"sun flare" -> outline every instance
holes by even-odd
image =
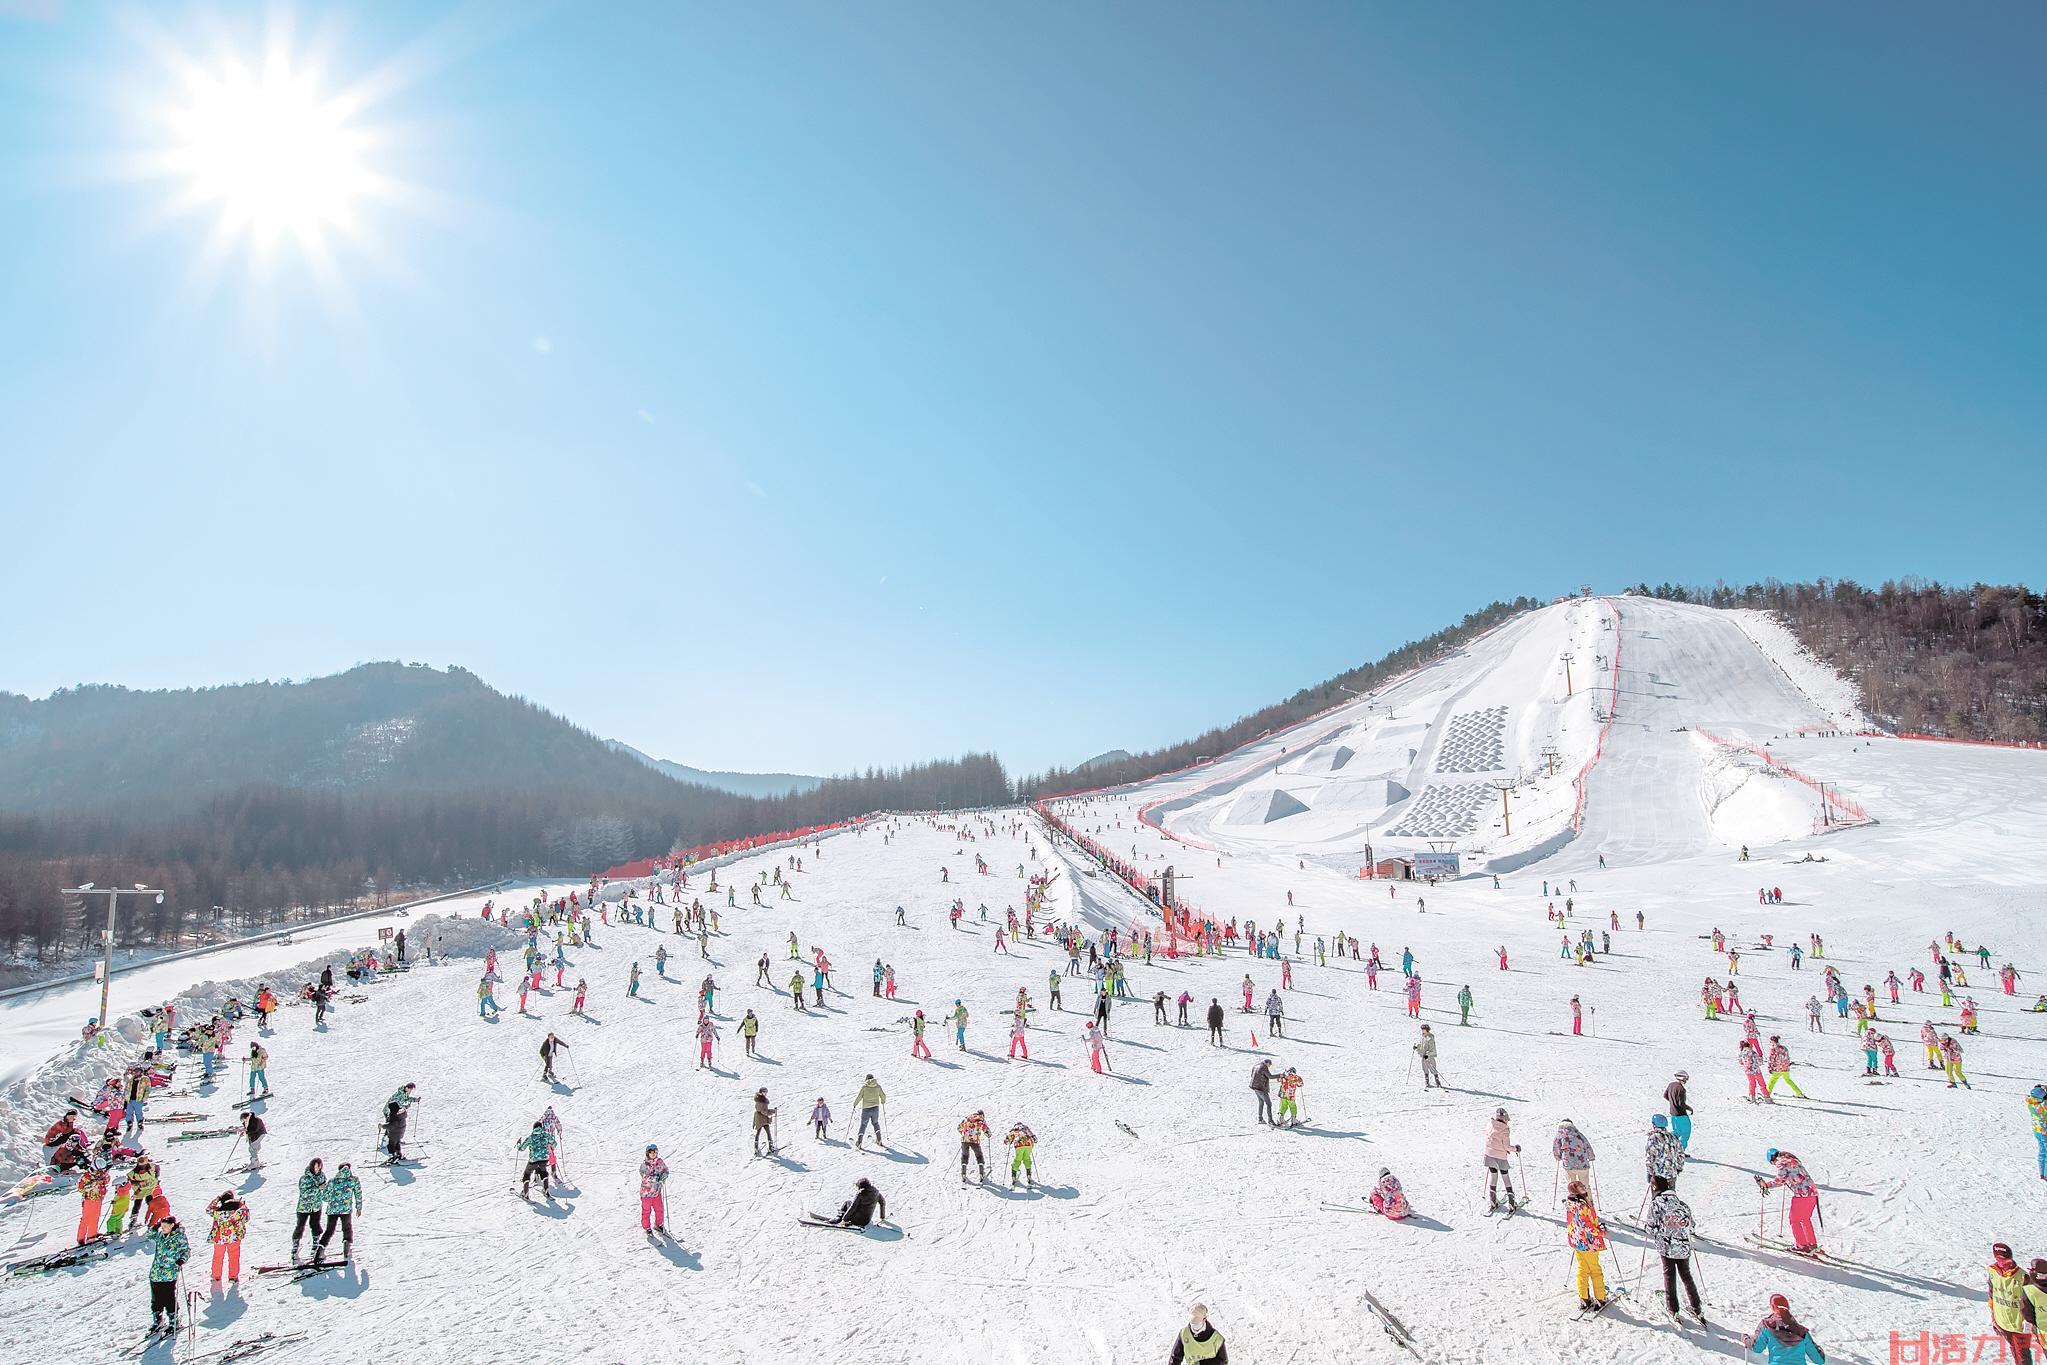
[[[350,126],[351,102],[339,97],[322,98],[313,71],[293,70],[284,59],[272,59],[257,73],[232,63],[215,72],[193,72],[186,80],[186,101],[166,115],[173,141],[169,161],[191,201],[218,209],[221,229],[230,236],[248,236],[265,247],[285,233],[309,242],[332,230],[350,231],[359,199],[375,190],[376,180],[362,161],[368,139]]]

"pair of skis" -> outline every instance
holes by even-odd
[[[11,1274],[19,1276],[47,1273],[107,1257],[110,1249],[110,1240],[103,1235],[87,1242],[57,1251],[10,1263],[7,1268]]]
[[[1574,1321],[1582,1321],[1598,1316],[1620,1299],[1628,1294],[1629,1290],[1624,1285],[1613,1288],[1604,1301],[1597,1306],[1590,1308],[1580,1307],[1574,1314]]]

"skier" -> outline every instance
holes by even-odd
[[[385,1134],[385,1165],[392,1166],[405,1159],[405,1107],[394,1097],[385,1101],[385,1118],[382,1123]]]
[[[227,1282],[238,1284],[241,1246],[250,1217],[249,1208],[231,1191],[224,1191],[206,1206],[212,1218],[210,1237],[213,1248],[210,1280],[217,1285],[223,1280],[223,1267],[227,1272]]]
[[[1755,1176],[1760,1191],[1782,1186],[1790,1197],[1789,1216],[1796,1251],[1810,1255],[1820,1250],[1812,1224],[1819,1205],[1817,1186],[1796,1155],[1771,1147],[1766,1153],[1766,1161],[1776,1169],[1777,1174],[1769,1178]]]
[[[1388,1168],[1382,1167],[1379,1172],[1377,1183],[1369,1196],[1368,1202],[1372,1210],[1393,1221],[1400,1221],[1410,1216],[1412,1211],[1401,1184]]]
[[[2047,1085],[2037,1084],[2027,1093],[2026,1104],[2032,1121],[2038,1156],[2038,1172],[2041,1179],[2047,1182]]]
[[[860,1228],[868,1227],[878,1216],[882,1223],[888,1222],[885,1199],[874,1185],[864,1177],[856,1181],[855,1196],[843,1204],[837,1216],[831,1221],[838,1226]]]
[[[1578,995],[1573,995],[1569,1002],[1570,1007],[1572,1032],[1574,1036],[1582,1035],[1582,1010]]]
[[[553,1082],[557,1079],[553,1071],[555,1053],[558,1048],[565,1048],[569,1046],[550,1031],[540,1044],[539,1053],[543,1062],[543,1081]]]
[[[361,1186],[349,1163],[345,1161],[340,1164],[334,1177],[326,1182],[323,1193],[325,1202],[326,1224],[314,1245],[313,1259],[316,1266],[323,1263],[324,1251],[338,1226],[343,1233],[343,1261],[352,1260],[353,1220],[361,1211],[363,1203]]]
[[[1553,1159],[1561,1165],[1565,1184],[1590,1186],[1592,1165],[1596,1157],[1593,1147],[1578,1127],[1566,1117],[1560,1123],[1553,1141]]]
[[[1500,1107],[1490,1123],[1484,1149],[1483,1164],[1487,1174],[1488,1213],[1496,1212],[1499,1206],[1497,1184],[1504,1181],[1510,1213],[1518,1211],[1520,1205],[1514,1190],[1509,1162],[1512,1155],[1519,1152],[1519,1145],[1512,1143],[1507,1109]]]
[[[751,1057],[756,1056],[756,1040],[759,1028],[759,1022],[753,1010],[749,1008],[743,1017],[740,1026],[745,1055]]]
[[[322,1159],[314,1156],[309,1162],[297,1183],[296,1218],[292,1239],[291,1261],[295,1264],[299,1261],[301,1240],[309,1227],[316,1246],[323,1231],[323,1212],[326,1181]]]
[[[1189,1324],[1180,1331],[1169,1356],[1168,1365],[1229,1365],[1226,1346],[1219,1331],[1209,1323],[1206,1306],[1197,1302],[1189,1310]]]
[[[1469,1026],[1469,1015],[1474,1002],[1474,998],[1470,986],[1466,984],[1460,988],[1456,998],[1460,1011],[1460,1025]]]
[[[1295,1069],[1290,1067],[1278,1081],[1280,1096],[1279,1117],[1275,1127],[1299,1127],[1301,1122],[1298,1104],[1298,1094],[1304,1082]]]
[[[968,1020],[968,1012],[962,1001],[957,997],[951,1014],[951,1020],[955,1030],[956,1046],[958,1050],[965,1051],[965,1031]]]
[[[990,1130],[982,1110],[976,1110],[961,1121],[958,1127],[961,1141],[960,1150],[960,1176],[962,1183],[967,1183],[967,1166],[970,1155],[977,1165],[980,1183],[986,1183],[986,1164],[983,1144],[990,1136]]]
[[[1029,1055],[1026,1035],[1028,1027],[1025,1014],[1020,1012],[1013,1016],[1010,1032],[1009,1058],[1014,1059],[1020,1054],[1024,1060],[1029,1061]]]
[[[767,1088],[757,1088],[753,1101],[752,1126],[752,1141],[754,1154],[758,1157],[763,1134],[766,1135],[769,1157],[778,1153],[773,1127],[778,1110],[770,1106]]]
[[[175,1335],[179,1328],[177,1290],[179,1274],[190,1253],[189,1241],[175,1217],[167,1216],[150,1229],[151,1259],[148,1274],[150,1289],[152,1321],[149,1335],[153,1338],[160,1332],[167,1337]]]
[[[1993,1330],[2009,1352],[2009,1359],[2019,1365],[2030,1365],[2031,1334],[2038,1326],[2028,1322],[2030,1306],[2026,1292],[2026,1275],[2016,1263],[2009,1245],[2000,1241],[1992,1246],[1992,1259],[1987,1272],[1987,1296]]]
[[[88,1164],[80,1173],[77,1188],[81,1198],[81,1211],[74,1241],[80,1246],[99,1237],[101,1207],[109,1182],[108,1172]]]
[[[813,1129],[814,1140],[822,1142],[827,1139],[831,1113],[824,1097],[820,1096],[815,1103],[810,1118]]]
[[[1256,1120],[1269,1126],[1276,1124],[1271,1104],[1270,1089],[1272,1079],[1272,1061],[1268,1058],[1261,1058],[1252,1073],[1250,1087],[1257,1096],[1257,1111]]]
[[[643,1232],[650,1238],[657,1234],[665,1234],[665,1183],[669,1174],[669,1168],[658,1152],[658,1145],[649,1143],[639,1168],[640,1186],[640,1204]]]
[[[1089,1050],[1091,1070],[1098,1074],[1102,1073],[1105,1069],[1113,1071],[1113,1067],[1108,1067],[1105,1050],[1105,1036],[1099,1024],[1091,1022],[1083,1027],[1082,1034]]]
[[[886,1094],[869,1072],[856,1095],[855,1106],[860,1114],[855,1147],[864,1150],[864,1137],[870,1125],[874,1130],[878,1145],[886,1147],[881,1125],[881,1106],[886,1103]]]
[[[259,1043],[252,1040],[247,1060],[247,1074],[248,1080],[247,1093],[250,1098],[268,1097],[271,1092],[267,1082],[267,1069],[268,1052]],[[260,1086],[261,1096],[257,1093]]]
[[[1670,1120],[1666,1115],[1656,1114],[1651,1117],[1651,1128],[1645,1144],[1645,1163],[1648,1179],[1652,1188],[1659,1179],[1673,1184],[1681,1173],[1686,1159],[1685,1151],[1675,1135],[1669,1129]]]
[[[519,1192],[522,1198],[530,1197],[530,1184],[537,1176],[541,1185],[543,1198],[552,1198],[549,1180],[549,1166],[555,1145],[553,1137],[547,1132],[543,1122],[536,1120],[528,1134],[515,1143],[515,1149],[525,1153],[526,1161],[522,1172]]]
[[[1826,1357],[1805,1327],[1793,1317],[1785,1295],[1775,1294],[1769,1298],[1770,1311],[1759,1323],[1748,1345],[1748,1352],[1764,1356],[1765,1365],[1824,1365]]]
[[[1668,1180],[1652,1176],[1652,1197],[1644,1229],[1657,1247],[1662,1263],[1666,1311],[1674,1318],[1678,1315],[1677,1283],[1681,1280],[1684,1286],[1691,1314],[1703,1324],[1704,1320],[1700,1296],[1690,1267],[1696,1224],[1690,1208],[1677,1194]]]
[[[1594,1313],[1606,1305],[1606,1288],[1598,1254],[1607,1248],[1608,1242],[1600,1217],[1592,1205],[1587,1187],[1583,1182],[1572,1181],[1567,1190],[1566,1236],[1576,1264],[1576,1280],[1581,1309]]]
[[[1437,1065],[1437,1041],[1429,1024],[1423,1023],[1421,1027],[1421,1038],[1414,1046],[1415,1052],[1420,1056],[1425,1090],[1432,1087],[1443,1088]]]
[[[709,1014],[700,1014],[694,1031],[699,1045],[699,1058],[697,1069],[715,1069],[713,1061],[713,1046],[720,1034]]]
[[[1008,1131],[1003,1144],[1012,1149],[1012,1156],[1009,1176],[1012,1189],[1016,1186],[1019,1170],[1023,1173],[1027,1187],[1035,1188],[1034,1169],[1034,1149],[1037,1140],[1033,1131],[1024,1123],[1018,1122]]]
[[[1772,1035],[1768,1061],[1769,1078],[1765,1090],[1766,1094],[1773,1094],[1775,1084],[1781,1079],[1793,1093],[1802,1099],[1807,1097],[1790,1075],[1791,1060],[1790,1054],[1778,1035]]]
[[[925,1038],[927,1023],[922,1010],[917,1009],[911,1021],[913,1035],[912,1058],[921,1056],[928,1060],[932,1058]]]
[[[1268,1021],[1268,1028],[1271,1036],[1283,1036],[1283,1004],[1279,991],[1275,989],[1270,991],[1265,1004],[1265,1010]]]

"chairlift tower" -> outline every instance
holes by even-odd
[[[1487,784],[1500,792],[1502,800],[1503,835],[1511,835],[1511,815],[1508,795],[1519,785],[1518,778],[1492,779]]]

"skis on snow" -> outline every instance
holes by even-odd
[[[1580,1307],[1574,1314],[1574,1321],[1583,1321],[1600,1315],[1615,1302],[1630,1292],[1624,1285],[1612,1289],[1606,1299],[1596,1307],[1590,1308]]]
[[[110,1249],[110,1240],[103,1236],[90,1241],[60,1250],[10,1263],[7,1268],[12,1275],[22,1276],[46,1273],[106,1257]]]
[[[1399,1346],[1412,1354],[1420,1355],[1410,1333],[1376,1298],[1370,1291],[1365,1291],[1364,1298],[1367,1309],[1378,1322],[1387,1335]]]

